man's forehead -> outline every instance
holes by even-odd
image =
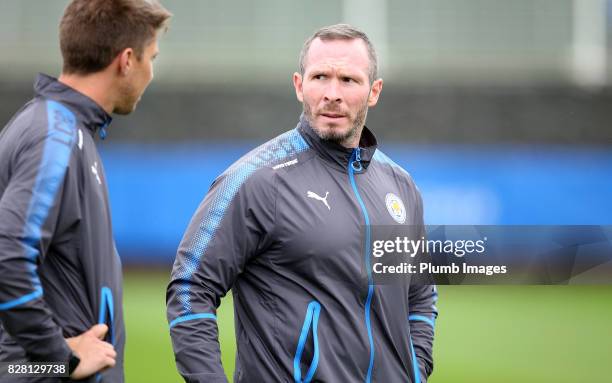
[[[356,69],[361,69],[367,72],[369,67],[369,57],[366,43],[360,39],[344,39],[324,40],[317,38],[312,42],[307,54],[305,65],[307,71],[309,66],[315,67],[326,66],[334,66],[339,65]]]

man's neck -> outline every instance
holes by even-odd
[[[361,128],[357,129],[352,136],[340,142],[340,145],[346,148],[350,149],[354,149],[358,147],[363,129],[362,125]]]
[[[112,96],[104,72],[95,73],[86,75],[70,74],[62,73],[58,79],[58,81],[70,87],[87,96],[93,100],[109,114],[112,114],[114,108],[114,104],[112,100]]]

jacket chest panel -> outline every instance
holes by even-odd
[[[87,238],[86,242],[81,243],[81,256],[91,259],[91,264],[104,263],[109,264],[114,261],[114,243],[108,199],[106,179],[101,159],[98,153],[93,138],[84,130],[82,148],[77,148],[80,162],[80,180],[79,184],[81,224],[80,225],[80,238]]]
[[[336,278],[361,281],[363,265],[363,220],[358,203],[353,194],[347,174],[343,174],[334,169],[327,168],[315,161],[311,161],[310,166],[298,169],[288,177],[284,177],[279,181],[277,201],[277,220],[275,241],[280,244],[281,251],[275,256],[274,263],[288,270],[293,271],[307,277],[320,278],[326,275]]]
[[[279,182],[276,210],[277,218],[275,241],[280,244],[281,251],[273,256],[273,262],[277,265],[301,274],[310,274],[314,278],[325,276],[362,283],[365,278],[365,215],[348,174],[327,167],[319,161],[311,161],[308,167],[298,168],[287,177],[282,177]],[[408,187],[373,164],[366,174],[355,174],[355,185],[365,208],[370,226],[391,225],[416,225],[415,218],[416,201],[408,191]]]

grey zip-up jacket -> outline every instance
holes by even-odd
[[[376,148],[376,139],[365,127],[358,149],[348,149],[320,139],[302,116],[299,126],[248,153],[217,178],[192,219],[178,250],[167,293],[167,313],[178,370],[187,382],[226,382],[220,357],[216,311],[221,299],[231,287],[234,296],[237,348],[234,382],[379,382],[425,382],[433,370],[432,349],[437,296],[435,286],[375,285],[370,274],[364,273],[369,257],[369,232],[371,225],[398,225],[384,202],[390,193],[404,202],[404,225],[423,225],[422,200],[410,176]]]
[[[0,361],[26,361],[67,362],[71,351],[63,338],[77,336],[97,323],[106,323],[109,328],[106,340],[114,345],[117,352],[117,366],[93,377],[89,381],[123,382],[123,351],[125,336],[122,309],[122,284],[121,265],[113,239],[105,175],[94,141],[94,134],[111,122],[110,116],[91,99],[50,77],[39,74],[35,84],[35,98],[26,104],[0,133],[0,321]],[[55,382],[60,379],[30,379],[29,381]]]

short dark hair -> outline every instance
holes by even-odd
[[[60,46],[63,59],[63,72],[69,74],[90,74],[105,69],[121,51],[127,48],[132,48],[136,55],[137,59],[141,59],[144,49],[153,40],[160,29],[165,28],[171,15],[157,0],[73,0],[67,7],[60,23]]]
[[[371,83],[377,78],[377,56],[373,45],[366,33],[357,28],[347,24],[336,24],[329,26],[323,27],[314,32],[305,42],[300,53],[299,62],[299,68],[300,74],[304,75],[305,71],[305,63],[308,52],[313,41],[317,38],[319,38],[324,41],[361,39],[366,45],[369,58],[369,79]]]

